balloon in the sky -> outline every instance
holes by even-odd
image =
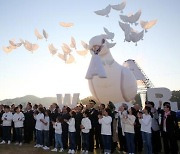
[[[13,47],[11,45],[6,47],[3,46],[2,48],[5,53],[10,53],[13,49]]]
[[[153,27],[157,22],[157,20],[147,21],[145,21],[141,20],[140,22],[141,26],[145,31],[146,33],[147,31],[147,29],[149,29]]]
[[[92,53],[98,51],[94,51],[94,46],[99,46],[98,53],[100,57],[104,67],[107,78],[101,78],[97,76],[93,76],[93,78],[88,80],[89,84],[89,87],[92,94],[99,102],[107,104],[110,101],[114,102],[112,103],[128,102],[134,99],[135,96],[137,92],[137,87],[136,80],[133,74],[128,68],[124,67],[116,62],[112,56],[108,47],[107,48],[107,44],[106,40],[105,42],[103,41],[107,39],[103,35],[99,35],[94,37],[89,41],[89,49],[90,49]]]
[[[70,47],[76,49],[76,42],[74,38],[75,37],[71,37],[71,42]]]
[[[141,15],[141,10],[138,11],[134,14],[128,16],[126,15],[120,15],[121,20],[126,23],[130,23],[133,24],[133,22],[136,26],[138,24],[136,23],[139,19]]]
[[[60,26],[67,28],[74,26],[74,24],[72,23],[62,22],[58,23],[60,24]]]
[[[128,32],[128,34],[131,30],[131,28],[129,24],[120,22],[119,21],[119,25],[124,32]]]
[[[129,24],[125,23],[119,22],[119,25],[124,32],[125,37],[124,41],[131,42],[130,33],[131,33],[131,29],[132,29]]]
[[[113,40],[114,36],[114,33],[110,32],[107,28],[104,27],[104,30],[107,36],[107,39],[109,39]]]
[[[58,57],[63,60],[66,64],[70,64],[74,62],[75,60],[74,56],[70,54],[64,54],[58,53]]]
[[[15,43],[15,41],[13,40],[9,40],[10,45],[15,49],[18,47],[19,47],[23,44],[21,43]]]
[[[65,54],[58,53],[58,57],[64,61],[66,61],[67,57],[67,55]]]
[[[16,45],[14,41],[15,40],[9,40],[9,44],[12,46],[16,47]]]
[[[110,13],[111,9],[111,5],[108,5],[107,7],[101,10],[95,11],[93,12],[96,13],[98,15],[109,17],[108,14]]]
[[[85,48],[84,49],[88,50],[89,46],[88,44],[83,41],[81,41],[81,45]]]
[[[43,35],[47,42],[48,37],[48,33],[43,29]]]
[[[22,44],[23,44],[24,46],[25,42],[23,39],[19,39]]]
[[[111,8],[115,10],[123,12],[123,8],[124,9],[126,5],[126,1],[123,1],[122,3],[115,5],[111,5]]]
[[[48,47],[51,54],[54,55],[56,54],[58,49],[55,48],[53,44],[49,44]]]
[[[76,61],[75,60],[75,59],[73,55],[69,54],[66,60],[66,64],[70,64]]]
[[[137,43],[138,41],[143,39],[144,35],[144,31],[142,30],[141,32],[133,31],[130,33],[130,37],[132,42],[136,43],[136,47],[137,45]]]
[[[34,31],[34,33],[38,40],[39,39],[43,39],[43,37],[36,28]]]
[[[38,44],[33,44],[26,40],[24,44],[24,46],[27,50],[32,52],[32,53],[39,48]]]
[[[84,56],[88,54],[89,50],[85,49],[86,50],[76,50],[76,51],[79,55]]]
[[[68,54],[72,51],[69,46],[65,43],[63,43],[63,46],[61,46],[62,49],[65,54]]]

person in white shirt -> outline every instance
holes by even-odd
[[[86,109],[83,113],[83,118],[81,122],[80,129],[81,127],[82,137],[82,153],[88,154],[89,144],[89,132],[91,128],[92,128],[90,119],[88,118],[89,116],[89,110]]]
[[[124,103],[121,103],[123,104],[119,107],[118,114],[118,124],[117,122],[118,126],[118,135],[120,150],[120,152],[127,152],[127,148],[125,136],[124,131],[124,123],[122,121],[123,116],[126,116],[127,115],[128,105]]]
[[[16,141],[18,142],[14,143],[17,145],[18,143],[21,147],[22,143],[22,131],[24,124],[24,119],[25,121],[24,115],[21,111],[19,107],[15,107],[14,112],[15,110],[15,114],[13,115],[13,119],[16,135]]]
[[[151,112],[151,108],[147,106],[145,106],[144,111],[143,109],[144,114],[138,113],[138,115],[139,121],[141,125],[141,129],[143,142],[145,153],[146,154],[152,154],[152,145],[151,136],[152,138],[151,133],[151,127],[152,121]]]
[[[11,127],[13,116],[11,112],[10,111],[10,107],[7,105],[4,106],[5,113],[3,113],[2,118],[3,124],[2,122],[3,130],[3,139],[1,143],[0,144],[5,144],[7,142],[9,145],[11,142]]]
[[[62,138],[62,124],[63,120],[59,115],[56,119],[56,122],[52,122],[53,124],[53,126],[55,130],[55,148],[50,151],[52,151],[57,152],[60,145],[60,151],[58,152],[63,152],[64,151],[63,147]]]
[[[45,116],[43,122],[44,126],[43,124],[43,133],[44,141],[44,145],[43,149],[45,150],[49,150],[49,130],[50,124],[49,126],[50,120],[49,116],[50,114],[50,110],[46,110],[45,112]]]
[[[136,117],[135,118],[136,110],[132,107],[128,109],[128,114],[123,116],[122,121],[124,124],[124,131],[126,140],[127,150],[128,154],[133,154],[135,153],[135,149],[134,136],[135,136],[134,125]]]
[[[76,141],[75,137],[76,133],[75,124],[75,117],[76,113],[75,112],[71,110],[70,113],[70,119],[69,120],[65,119],[63,120],[69,125],[68,129],[69,133],[69,149],[68,153],[74,154],[75,153],[76,145]]]
[[[99,121],[98,119],[99,123],[100,125],[101,123],[101,132],[103,143],[104,149],[104,153],[106,154],[110,154],[111,152],[111,145],[112,141],[111,143],[112,138],[111,140],[112,136],[111,127],[112,119],[109,115],[111,114],[111,110],[107,108],[106,108],[103,113],[103,115],[98,115]]]
[[[40,113],[36,114],[38,115],[34,114],[34,118],[36,121],[35,127],[36,131],[36,145],[34,147],[40,148],[38,147],[43,147],[43,127],[44,123],[43,125],[44,117],[44,110],[41,106],[40,108],[39,106],[38,111]]]

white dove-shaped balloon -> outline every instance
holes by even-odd
[[[38,44],[33,44],[26,40],[25,41],[24,46],[27,50],[32,52],[32,53],[39,48]]]
[[[136,13],[129,16],[125,15],[120,15],[121,20],[126,23],[130,23],[133,24],[133,22],[136,26],[138,23],[136,23],[139,19],[141,15],[141,10],[137,11]]]
[[[111,5],[111,8],[118,11],[122,11],[120,12],[123,13],[123,9],[124,9],[126,5],[126,1],[123,1],[122,3],[115,5]]]
[[[39,39],[43,39],[43,37],[36,28],[34,31],[34,33],[38,40]]]
[[[47,42],[48,37],[48,33],[43,29],[43,35]]]
[[[106,40],[106,36],[104,35],[99,35],[90,39],[89,44],[89,48],[93,56],[96,54],[96,55],[100,57],[100,61],[103,65],[105,73],[106,76],[101,78],[102,77],[98,75],[100,74],[97,74],[90,78],[88,78],[89,87],[92,94],[99,102],[107,104],[110,101],[114,102],[112,103],[128,102],[134,99],[135,96],[137,92],[137,86],[135,77],[131,71],[127,68],[117,63],[112,56],[110,52],[110,50]],[[94,50],[97,49],[99,50]]]
[[[111,9],[111,5],[108,5],[107,7],[101,10],[95,11],[93,12],[96,13],[98,15],[109,17],[108,14],[110,13]]]
[[[106,39],[111,39],[113,42],[114,34],[114,33],[109,31],[108,29],[104,27],[104,30],[108,38]]]
[[[75,37],[71,37],[71,40],[70,47],[76,49],[76,42],[74,38]]]
[[[73,26],[75,24],[71,23],[68,22],[69,23],[65,22],[60,22],[60,24],[59,22],[60,26],[67,28],[69,28]]]
[[[144,35],[144,30],[140,31],[142,32],[135,31],[131,31],[130,36],[132,42],[136,43],[136,47],[137,45],[137,43],[138,41],[143,39]]]
[[[58,49],[55,48],[53,44],[49,44],[48,47],[49,50],[52,55],[55,55],[56,54]]]
[[[146,33],[147,31],[147,29],[149,29],[153,27],[157,22],[157,20],[147,21],[145,21],[141,20],[140,23],[141,27],[145,30]]]

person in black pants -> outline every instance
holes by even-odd
[[[58,112],[58,108],[59,108],[57,104],[55,103],[53,103],[50,107],[50,116],[49,114],[50,120],[49,135],[49,142],[50,146],[55,146],[55,129],[53,127],[53,122],[56,122],[56,118],[58,117],[59,113]]]
[[[83,108],[83,106],[82,105],[78,105],[76,108],[75,122],[76,134],[76,140],[77,150],[81,150],[81,131],[80,127],[83,116],[82,112]]]
[[[64,106],[62,110],[62,120],[63,118],[62,127],[62,137],[63,147],[65,150],[68,149],[68,127],[69,127],[67,123],[67,122],[64,121],[64,119],[69,120],[70,118],[70,114],[69,113],[71,109],[69,107],[65,106]]]
[[[164,153],[167,154],[178,154],[178,150],[177,137],[176,133],[178,129],[177,119],[176,117],[176,113],[172,111],[171,112],[171,108],[170,104],[169,104],[165,102],[163,105],[164,111],[165,112],[161,112],[161,117],[162,115],[161,122],[161,128],[163,140],[164,146]]]
[[[89,152],[93,152],[94,150],[94,135],[100,135],[95,133],[98,133],[95,128],[99,127],[98,126],[98,113],[99,115],[98,111],[94,108],[94,105],[97,103],[93,100],[89,100],[89,106],[90,110],[89,108],[90,113],[89,118],[91,122],[92,128],[90,129],[89,138]]]
[[[33,139],[33,131],[35,126],[35,122],[33,114],[32,106],[30,102],[29,101],[26,107],[26,112],[24,114],[25,118],[24,123],[24,142],[26,143],[30,143]]]
[[[2,133],[3,135],[2,130],[3,130],[2,127],[2,121],[3,123],[2,119],[1,119],[4,112],[3,108],[4,110],[4,107],[1,103],[0,108],[0,142],[2,138]]]

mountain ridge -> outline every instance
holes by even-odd
[[[26,102],[31,102],[33,104],[43,104],[44,106],[48,106],[53,103],[57,103],[57,98],[55,97],[42,97],[42,98],[32,95],[25,95],[25,96],[13,98],[14,99],[5,99],[0,101],[0,104],[9,105],[15,104],[16,105],[22,104],[24,106],[28,103]]]

